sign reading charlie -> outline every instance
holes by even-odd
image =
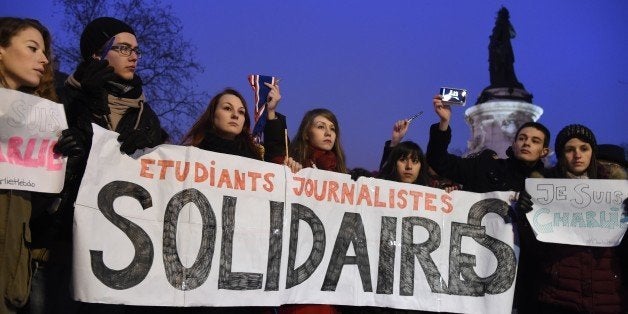
[[[627,204],[628,192],[628,180],[554,179],[526,179],[526,190],[532,196],[534,210],[526,215],[535,233],[538,240],[545,242],[602,247],[610,247],[619,245],[628,227],[628,218],[625,213]]]
[[[442,190],[369,178],[352,181],[348,175],[310,169],[293,174],[283,166],[186,147],[162,145],[150,151],[130,157],[119,153],[117,134],[96,127],[92,149],[75,210],[74,294],[78,301],[173,306],[274,306],[297,303],[361,305],[380,306],[433,311],[503,313],[511,310],[517,262],[513,241],[513,228],[507,216],[510,193],[477,194],[457,191],[449,194]]]
[[[0,88],[0,189],[22,190],[52,193],[59,193],[63,186],[65,171],[65,159],[53,153],[53,148],[61,131],[67,127],[63,105],[35,96],[9,89]]]

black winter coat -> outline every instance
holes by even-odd
[[[66,170],[66,177],[63,189],[61,193],[61,202],[53,224],[58,226],[46,231],[47,237],[51,239],[60,238],[66,241],[71,241],[71,229],[74,205],[85,169],[88,156],[88,152],[81,158],[69,158]],[[81,90],[71,86],[65,86],[63,102],[69,127],[78,128],[83,134],[86,140],[87,152],[91,149],[91,140],[93,135],[92,122],[107,129],[107,123],[104,118],[93,115],[85,104],[86,101],[91,101]],[[163,144],[169,136],[161,127],[158,117],[146,102],[140,116],[140,108],[129,108],[119,122],[115,131],[121,134],[133,131],[139,117],[139,122],[137,129],[145,130],[153,142],[157,144]]]

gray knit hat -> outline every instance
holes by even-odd
[[[135,35],[134,30],[127,24],[117,19],[110,17],[100,17],[90,22],[85,28],[81,36],[80,43],[80,48],[81,54],[84,60],[88,60],[93,54],[100,51],[109,39],[120,33],[126,32]]]
[[[555,152],[557,156],[561,156],[563,152],[565,144],[572,138],[577,138],[585,142],[590,144],[595,154],[597,148],[597,144],[595,136],[591,130],[585,126],[578,124],[572,124],[563,128],[558,134],[555,141]]]

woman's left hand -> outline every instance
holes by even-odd
[[[302,169],[303,167],[300,163],[296,161],[291,157],[288,158],[288,159],[284,161],[284,164],[289,167],[292,173],[296,173]]]

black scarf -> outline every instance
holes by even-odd
[[[258,153],[252,151],[251,148],[242,141],[224,139],[209,131],[207,131],[202,141],[198,144],[198,148],[210,151],[227,154],[245,157],[254,159],[261,160],[261,158]]]

